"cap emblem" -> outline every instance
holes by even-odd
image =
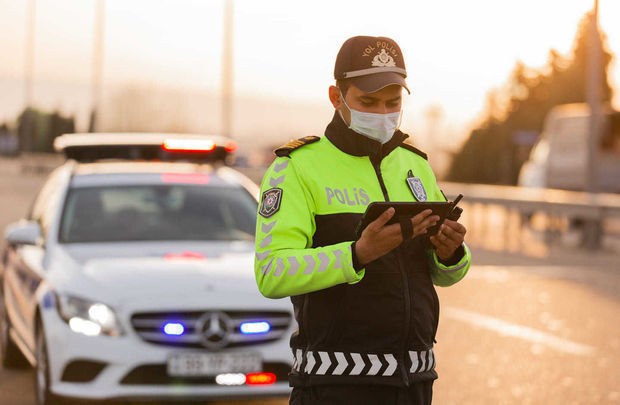
[[[392,56],[388,54],[384,48],[382,48],[380,52],[373,58],[371,65],[377,67],[394,67],[397,65],[396,64]]]

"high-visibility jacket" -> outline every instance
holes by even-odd
[[[387,254],[361,268],[353,251],[356,227],[367,207],[372,201],[417,201],[406,180],[412,174],[421,180],[428,201],[445,201],[424,153],[403,142],[408,136],[399,131],[384,146],[347,128],[339,115],[335,114],[323,137],[307,137],[290,143],[276,151],[277,157],[264,176],[256,232],[255,275],[260,292],[268,298],[291,297],[299,329],[291,336],[294,364],[290,379],[292,385],[368,383],[400,386],[436,378],[433,347],[439,316],[439,304],[434,285],[449,286],[460,280],[467,273],[471,260],[470,250],[464,244],[447,264],[441,263],[432,248],[420,237],[406,241]]]

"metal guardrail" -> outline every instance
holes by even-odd
[[[454,183],[442,182],[441,187],[448,196],[455,196],[460,193],[464,194],[469,202],[474,203],[496,204],[525,211],[542,211],[555,212],[559,211],[568,216],[578,216],[585,219],[600,219],[608,217],[620,217],[620,194],[592,194],[588,193],[553,189],[541,189],[506,186]]]
[[[23,153],[20,157],[22,163],[21,168],[22,172],[31,172],[33,173],[44,174],[48,173],[65,162],[65,159],[63,155],[58,153]]]
[[[572,223],[580,223],[581,243],[584,247],[594,249],[599,248],[606,229],[605,222],[620,219],[620,194],[592,194],[581,192],[551,189],[540,189],[509,186],[440,182],[440,186],[449,198],[454,198],[460,193],[464,194],[463,206],[500,206],[507,212],[517,212],[521,221],[520,226],[536,214],[542,214],[547,216],[546,242],[551,245],[558,236],[558,219],[566,219]],[[17,157],[0,159],[0,169],[5,170],[10,168],[22,173],[45,175],[65,161],[61,154],[25,153]],[[266,168],[237,168],[259,184]],[[485,223],[486,219],[479,218],[477,222]],[[504,233],[510,232],[506,223]]]
[[[46,175],[54,169],[62,164],[65,160],[64,155],[53,153],[44,153],[29,152],[14,156],[0,156],[0,169],[4,173],[19,174],[26,173],[38,175]]]
[[[564,218],[572,223],[581,225],[581,243],[584,247],[594,249],[600,248],[605,229],[604,222],[614,219],[620,218],[620,194],[592,194],[588,193],[553,189],[538,189],[509,186],[451,183],[444,182],[439,184],[449,198],[453,198],[460,193],[466,197],[462,200],[468,204],[497,205],[508,211],[515,211],[519,213],[523,222],[536,213],[542,213],[549,218],[549,226],[547,238],[548,243],[553,243],[553,234],[557,232],[557,218]]]

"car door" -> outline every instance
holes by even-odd
[[[37,304],[35,294],[45,274],[43,264],[46,251],[46,242],[35,245],[24,245],[8,246],[7,251],[7,261],[4,280],[5,303],[11,324],[18,336],[29,348],[34,348],[34,318]],[[37,196],[28,215],[28,220],[39,222],[42,229],[42,240],[46,241],[52,221],[57,214],[58,205],[63,194],[61,177],[58,170],[50,176]]]

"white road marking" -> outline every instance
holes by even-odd
[[[482,279],[489,282],[507,282],[512,274],[507,270],[505,266],[502,267],[498,266],[487,265],[485,266],[472,266],[472,268],[467,275],[467,279]]]
[[[445,308],[442,312],[443,315],[453,319],[461,321],[493,331],[505,336],[516,337],[525,340],[545,345],[555,350],[571,354],[585,356],[592,355],[595,351],[594,347],[574,342],[531,328],[507,322],[500,319],[470,311],[456,308]]]

